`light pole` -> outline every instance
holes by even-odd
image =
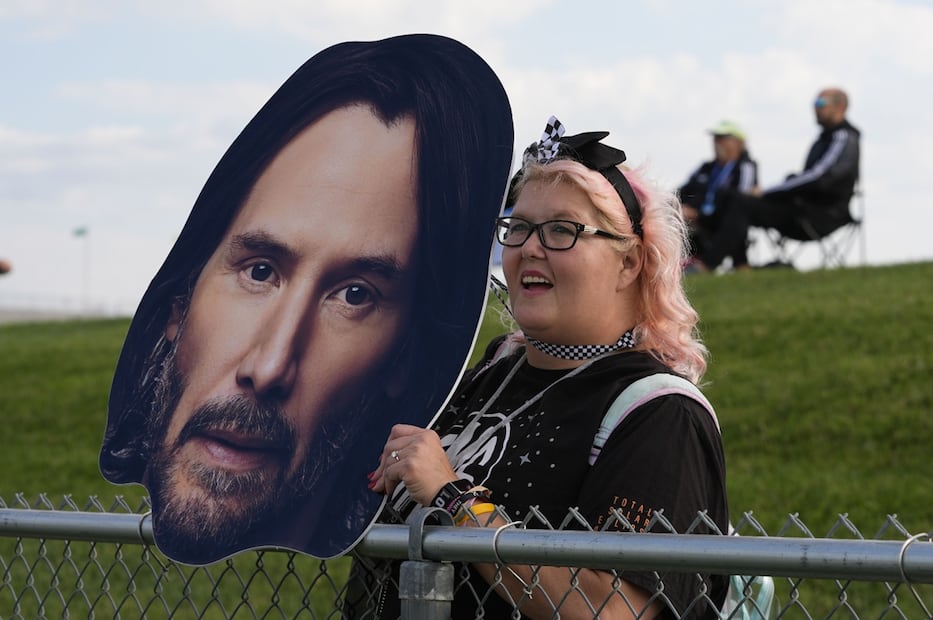
[[[89,309],[90,264],[90,236],[88,226],[81,226],[73,230],[73,235],[78,238],[83,238],[84,242],[83,263],[82,286],[82,312],[87,313]]]

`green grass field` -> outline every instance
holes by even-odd
[[[826,534],[844,513],[866,538],[874,537],[891,513],[913,533],[933,530],[933,485],[929,480],[933,419],[933,285],[933,262],[885,267],[808,272],[769,270],[687,280],[689,293],[702,318],[701,331],[712,355],[705,388],[720,417],[726,447],[730,501],[734,521],[749,510],[771,535],[778,535],[793,513],[818,537]],[[0,458],[0,498],[9,505],[19,492],[31,504],[41,492],[54,499],[70,493],[81,506],[90,495],[109,505],[115,495],[127,496],[129,505],[138,505],[144,495],[140,486],[116,487],[102,480],[97,468],[97,456],[106,419],[106,406],[111,377],[129,320],[119,319],[0,326],[0,415],[5,433]],[[480,335],[478,350],[501,329],[491,312]]]
[[[725,443],[731,511],[735,517],[750,509],[772,535],[791,513],[798,514],[816,536],[824,535],[843,512],[869,537],[884,524],[886,515],[894,514],[914,532],[933,529],[933,487],[929,480],[933,417],[933,263],[886,267],[807,272],[768,270],[687,279],[688,294],[701,315],[700,330],[712,356],[703,388],[718,411]],[[479,341],[485,342],[497,329],[486,325]]]

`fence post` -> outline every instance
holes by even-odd
[[[402,620],[449,620],[451,613],[451,603],[453,599],[454,579],[454,566],[448,562],[437,562],[424,559],[422,546],[425,522],[429,518],[437,519],[439,525],[454,525],[452,518],[447,512],[437,508],[420,508],[413,512],[409,522],[409,539],[408,560],[402,563],[400,568],[399,591]]]

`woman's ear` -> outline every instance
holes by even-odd
[[[624,252],[619,263],[619,269],[617,286],[617,290],[621,291],[627,288],[636,281],[642,269],[644,261],[644,253],[643,246],[639,243]]]

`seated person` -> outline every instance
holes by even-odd
[[[747,150],[745,134],[739,126],[731,121],[723,120],[708,131],[713,137],[714,159],[703,163],[691,175],[687,181],[679,190],[684,218],[688,224],[690,233],[691,255],[698,256],[705,250],[711,237],[719,229],[722,219],[722,210],[717,210],[715,199],[717,190],[729,188],[745,194],[757,189],[757,163],[751,159]],[[732,256],[733,267],[748,265],[744,246],[736,249]]]
[[[819,239],[851,221],[848,206],[859,176],[859,130],[849,123],[846,117],[848,98],[845,92],[837,88],[827,88],[820,92],[814,103],[816,120],[823,130],[809,151],[803,172],[789,177],[782,183],[766,190],[758,197],[722,189],[717,195],[717,210],[722,210],[722,225],[710,241],[709,245],[690,266],[692,271],[702,272],[715,269],[725,257],[746,246],[749,227],[773,228],[786,237],[803,240]]]

